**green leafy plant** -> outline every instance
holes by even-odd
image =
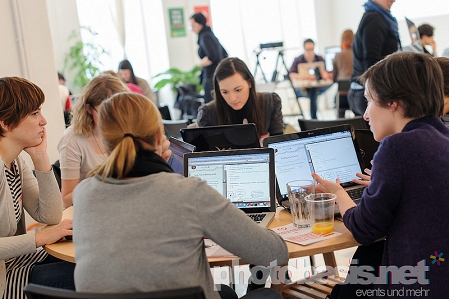
[[[202,87],[199,83],[199,76],[201,72],[201,67],[195,65],[191,70],[187,71],[182,71],[177,68],[171,68],[164,72],[157,74],[152,78],[162,78],[154,84],[154,89],[159,90],[168,84],[172,86],[172,91],[176,92],[178,87],[187,84],[194,84],[196,87],[198,92],[202,91]]]
[[[79,36],[75,30],[71,34],[68,39],[69,43],[75,41],[65,56],[64,63],[64,68],[74,72],[74,76],[73,84],[81,89],[94,77],[100,74],[102,70],[103,64],[100,59],[102,55],[108,55],[109,53],[101,46],[91,41],[85,42],[79,39]],[[90,34],[91,39],[98,34],[89,27],[81,27],[82,30],[86,30],[88,34]]]

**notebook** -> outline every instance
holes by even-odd
[[[198,177],[206,181],[209,185],[220,193],[239,209],[243,211],[260,225],[266,228],[272,220],[275,214],[276,205],[275,184],[274,150],[270,148],[259,148],[257,149],[244,149],[188,153],[184,155],[184,175],[187,177]]]
[[[319,71],[316,71],[317,68],[322,71],[326,70],[325,69],[325,62],[323,61],[315,61],[317,62],[303,63],[299,63],[297,66],[299,76],[299,80],[308,80],[310,81],[311,76],[315,76],[316,81],[317,80],[322,80],[321,75]]]
[[[182,175],[184,174],[183,159],[184,154],[192,152],[195,150],[195,146],[172,137],[169,138],[170,144],[169,148],[172,152],[172,154],[167,162],[173,170],[177,173]]]
[[[255,124],[250,124],[240,124],[194,128],[185,128],[180,130],[184,141],[193,145],[196,147],[196,151],[212,151],[234,149],[257,148],[261,148]]]
[[[315,172],[324,179],[334,181],[339,178],[342,186],[350,195],[354,202],[358,203],[365,187],[352,182],[352,179],[356,178],[356,172],[361,172],[364,168],[364,164],[355,136],[353,127],[348,124],[337,126],[306,131],[290,134],[269,137],[263,140],[265,146],[275,149],[275,158],[277,185],[277,198],[279,203],[283,206],[288,208],[288,197],[286,185],[289,181],[305,179],[312,180],[311,173]]]

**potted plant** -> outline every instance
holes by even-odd
[[[202,90],[202,86],[199,83],[199,76],[201,72],[201,67],[195,65],[191,70],[187,71],[182,71],[177,68],[171,68],[164,72],[157,74],[152,78],[160,78],[160,80],[155,83],[154,88],[157,90],[159,90],[168,84],[171,85],[173,91],[176,92],[178,91],[178,87],[189,84],[192,84],[196,86],[196,91],[199,92]]]
[[[86,30],[90,37],[90,41],[84,42],[79,38],[79,34],[74,30],[67,40],[76,42],[70,47],[69,52],[65,55],[64,64],[64,68],[75,72],[75,77],[72,84],[81,90],[92,78],[100,74],[102,70],[103,64],[100,59],[103,54],[108,54],[102,46],[97,44],[92,41],[92,37],[98,35],[98,34],[88,27],[81,27],[82,30]]]

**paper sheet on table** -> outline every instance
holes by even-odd
[[[209,239],[204,239],[205,249],[207,257],[234,257],[235,255],[226,250],[216,243]]]
[[[338,232],[333,232],[325,234],[317,234],[313,233],[311,228],[301,228],[295,227],[293,223],[287,225],[278,227],[271,229],[281,236],[284,240],[301,245],[307,245],[328,239],[343,234]]]

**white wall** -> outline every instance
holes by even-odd
[[[48,152],[51,162],[56,161],[59,157],[56,147],[60,137],[64,130],[64,124],[62,108],[59,100],[58,83],[52,41],[50,33],[46,1],[42,0],[29,1],[23,0],[15,0],[7,1],[0,1],[0,30],[1,34],[0,45],[0,77],[9,76],[18,76],[26,78],[35,83],[44,91],[46,98],[42,111],[48,122],[47,128],[48,138]],[[26,158],[32,168],[34,167],[26,154],[21,155]]]

